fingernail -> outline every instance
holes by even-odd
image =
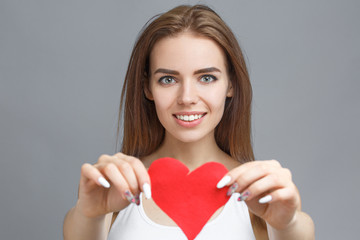
[[[128,190],[125,192],[125,196],[127,200],[131,203],[136,203],[136,200],[132,193]]]
[[[251,192],[247,191],[241,194],[240,195],[238,199],[238,201],[245,201],[250,195],[250,193]]]
[[[143,191],[145,195],[146,200],[147,199],[150,199],[151,197],[151,189],[150,184],[146,183],[143,185]]]
[[[101,177],[98,178],[98,182],[104,187],[106,188],[110,188],[110,184],[105,178],[101,176]]]
[[[238,187],[238,185],[236,181],[235,183],[231,185],[232,186],[228,189],[227,194],[227,196],[231,196],[236,190]]]
[[[272,199],[272,196],[270,195],[265,195],[267,196],[261,198],[261,200],[260,198],[258,202],[261,204],[269,203]]]
[[[219,188],[219,189],[224,187],[225,186],[231,181],[231,177],[227,175],[228,176],[224,176],[219,182],[218,181],[217,188]]]
[[[140,195],[138,194],[136,195],[135,196],[135,202],[138,207],[140,204]]]

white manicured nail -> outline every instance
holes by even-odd
[[[218,181],[217,188],[219,188],[219,189],[224,187],[225,186],[231,181],[231,177],[227,175],[228,176],[223,177],[219,182]]]
[[[101,176],[101,177],[98,178],[98,182],[104,187],[106,188],[110,188],[110,184],[105,178]]]
[[[147,199],[150,199],[151,197],[151,189],[149,184],[147,183],[146,182],[143,186],[143,191],[145,195],[146,200]]]
[[[259,198],[259,203],[262,204],[264,204],[270,202],[272,200],[272,196],[270,195],[268,195],[264,197],[260,199]]]

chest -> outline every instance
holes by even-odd
[[[175,222],[164,212],[160,209],[152,199],[146,199],[142,196],[142,205],[145,213],[148,218],[154,222],[161,225],[168,226],[177,226]],[[213,220],[220,214],[224,207],[221,207],[212,215],[208,222],[210,222]]]
[[[162,240],[174,239],[179,240],[186,240],[188,239],[180,228],[151,200],[148,200],[143,198],[139,207],[134,204],[131,204],[119,213],[110,230],[108,240],[130,239],[128,240],[137,239]],[[235,240],[255,240],[255,238],[250,219],[249,213],[245,203],[236,201],[238,196],[232,196],[225,206],[219,209],[204,226],[200,233],[196,236],[195,240],[216,240],[220,239]]]

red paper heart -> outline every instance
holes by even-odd
[[[226,196],[227,188],[218,189],[216,186],[219,181],[228,171],[225,166],[219,163],[211,162],[204,164],[190,173],[188,168],[178,160],[171,158],[161,158],[153,162],[148,170],[151,181],[152,197],[155,202],[183,231],[189,240],[193,240],[199,233],[207,222],[217,209],[224,205],[230,198]]]

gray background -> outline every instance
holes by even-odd
[[[62,239],[62,222],[66,211],[75,204],[81,165],[85,162],[95,163],[101,153],[115,153],[115,134],[120,91],[131,49],[139,30],[150,17],[182,3],[194,3],[198,1],[118,1],[70,0],[66,1],[0,0],[0,167],[0,239]],[[253,121],[254,147],[257,159],[277,159],[285,166],[292,170],[294,180],[301,193],[304,211],[310,213],[316,223],[316,239],[354,239],[358,237],[359,219],[359,131],[358,122],[360,118],[359,102],[360,34],[360,1],[201,1],[208,4],[220,14],[236,34],[246,54],[254,90]]]

